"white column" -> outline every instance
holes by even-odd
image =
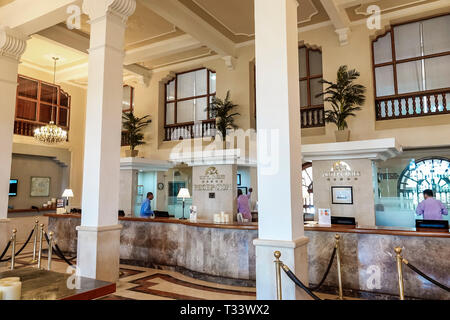
[[[77,228],[78,232],[78,274],[85,277],[114,282],[118,279],[119,271],[120,226],[118,222],[120,171],[121,110],[123,78],[124,36],[128,17],[133,14],[136,7],[135,0],[83,0],[83,11],[89,15],[91,28],[89,57],[88,86],[86,120],[82,206],[82,219],[81,226]]]
[[[301,142],[298,51],[297,0],[255,0],[256,70],[258,141],[258,187],[259,239],[255,239],[256,253],[257,299],[276,299],[276,283],[274,262],[274,251],[279,250],[282,254],[282,261],[303,281],[308,285],[307,245],[308,239],[304,237],[302,198],[301,193]],[[299,289],[283,273],[283,299],[307,299],[306,295]]]
[[[8,29],[0,29],[0,94],[1,92],[0,105],[1,114],[0,121],[0,215],[0,249],[2,252],[10,235],[7,216],[8,212],[9,190],[9,184],[11,168],[14,124],[17,86],[18,66],[21,56],[25,50],[26,46],[26,39],[22,36],[15,33]]]

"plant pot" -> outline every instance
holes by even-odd
[[[139,150],[125,150],[126,157],[131,157],[133,158],[138,156],[139,152]]]
[[[337,142],[345,142],[349,141],[350,135],[350,130],[346,129],[344,130],[339,130],[335,131],[336,141]]]

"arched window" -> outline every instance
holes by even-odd
[[[71,96],[63,90],[60,86],[20,75],[19,74],[18,80],[14,134],[29,136],[33,136],[35,129],[52,121],[65,130],[69,131],[70,117]]]
[[[441,16],[395,25],[385,34],[376,38],[372,44],[376,102],[376,120],[385,120],[409,117],[415,117],[450,112],[450,79],[448,75],[450,67],[450,13]]]
[[[412,206],[411,210],[417,207],[418,203],[423,200],[423,196],[422,192],[427,189],[433,190],[436,198],[442,202],[448,207],[450,207],[450,159],[442,158],[434,157],[436,158],[429,158],[416,161],[413,159],[408,166],[402,173],[398,181],[398,193],[400,198],[411,200]]]
[[[313,186],[313,182],[312,163],[305,163],[304,165],[303,163],[302,176],[302,191],[303,203],[304,213],[307,214],[314,214],[315,212],[314,207]]]
[[[215,119],[212,119],[209,110],[212,99],[216,94],[216,73],[206,68],[202,68],[181,73],[179,73],[165,85],[165,127],[166,131],[165,140],[174,140],[198,137],[202,137],[207,133],[209,129],[215,129]]]
[[[299,51],[300,99],[301,113],[301,122],[302,128],[307,128],[324,126],[324,106],[323,97],[315,97],[323,91],[323,86],[320,82],[323,78],[322,57],[322,53],[320,49],[313,49],[306,46],[300,46]]]

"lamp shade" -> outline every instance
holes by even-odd
[[[73,191],[70,189],[65,189],[64,193],[63,191],[62,197],[66,197],[69,198],[74,197]]]
[[[190,198],[190,194],[188,189],[186,188],[181,188],[177,197],[178,198],[184,198],[182,199]]]

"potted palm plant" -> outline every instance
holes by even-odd
[[[337,142],[349,141],[350,131],[348,128],[347,118],[350,116],[356,116],[355,112],[360,110],[366,99],[364,94],[366,91],[366,87],[362,85],[353,82],[360,76],[360,73],[354,69],[348,71],[348,67],[346,65],[340,67],[337,73],[337,79],[336,83],[323,80],[320,82],[329,86],[324,91],[316,97],[324,96],[324,101],[329,102],[331,105],[332,109],[325,111],[325,122],[330,123],[334,123],[338,129],[335,133]]]
[[[135,116],[132,112],[127,112],[122,114],[123,123],[123,127],[125,131],[127,141],[130,145],[130,149],[125,151],[127,157],[138,157],[139,151],[135,149],[137,146],[145,144],[144,137],[143,132],[142,134],[143,129],[147,127],[152,121],[149,115],[140,118]]]
[[[223,144],[224,150],[226,147],[226,141],[227,131],[230,129],[236,129],[237,127],[234,122],[235,121],[234,117],[241,114],[232,111],[239,105],[234,104],[230,99],[230,91],[227,91],[227,94],[225,100],[219,99],[221,98],[214,97],[210,106],[210,114],[212,118],[216,118],[216,126],[217,130],[221,133]]]

